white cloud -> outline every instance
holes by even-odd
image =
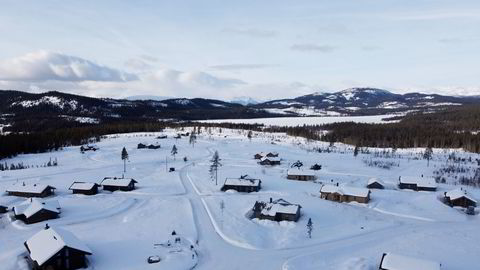
[[[11,81],[46,81],[50,80],[65,81],[128,81],[137,79],[136,75],[120,71],[106,66],[100,65],[88,60],[81,58],[60,53],[45,51],[38,51],[8,60],[0,61],[0,80]]]
[[[328,53],[333,51],[337,49],[337,47],[329,45],[322,45],[306,43],[304,44],[295,44],[290,47],[290,49],[297,51],[306,52],[317,52]]]
[[[267,38],[276,36],[278,34],[274,31],[272,30],[261,29],[255,28],[223,28],[222,32],[240,35],[253,37],[258,38]]]

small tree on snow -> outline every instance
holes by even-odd
[[[223,165],[220,162],[221,159],[219,157],[218,151],[215,151],[215,152],[211,160],[210,170],[209,168],[209,170],[212,181],[215,179],[215,183],[217,186],[218,182],[218,168]]]
[[[196,142],[197,137],[196,136],[195,129],[190,135],[189,139],[189,143],[193,146],[191,147],[194,147],[194,145]]]
[[[425,159],[427,159],[427,167],[429,166],[429,162],[432,158],[433,154],[433,151],[431,147],[427,147],[424,152],[423,157]]]
[[[250,142],[251,140],[253,135],[251,130],[249,130],[247,134],[247,138],[248,138]]]
[[[171,152],[172,153],[170,154],[174,156],[174,160],[176,160],[176,154],[178,153],[178,149],[177,149],[176,145],[173,145]]]
[[[355,146],[353,154],[355,158],[358,154],[359,152],[359,147],[357,146]]]
[[[123,147],[121,154],[121,158],[124,162],[124,174],[126,171],[126,161],[129,157],[128,153],[125,147]]]
[[[307,232],[308,238],[310,238],[311,240],[312,236],[313,227],[313,223],[310,217],[307,223]]]

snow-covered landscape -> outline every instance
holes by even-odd
[[[462,208],[448,206],[443,201],[444,193],[462,187],[475,199],[480,197],[480,189],[461,185],[453,180],[438,184],[436,191],[416,191],[398,188],[398,177],[435,177],[434,173],[451,161],[452,152],[458,158],[474,160],[468,166],[475,168],[478,155],[455,149],[435,149],[430,161],[422,158],[425,148],[399,149],[392,153],[390,149],[364,149],[355,157],[354,147],[340,143],[314,142],[280,133],[253,132],[250,140],[247,136],[248,131],[213,128],[203,128],[193,145],[187,136],[175,139],[178,132],[193,132],[188,128],[183,131],[168,129],[160,133],[132,133],[107,136],[95,145],[99,150],[81,153],[78,147],[67,147],[58,151],[39,154],[26,154],[1,161],[11,164],[23,163],[27,169],[0,171],[0,188],[2,192],[14,185],[49,185],[55,187],[55,194],[44,199],[48,201],[59,201],[60,213],[58,218],[26,225],[23,221],[15,220],[12,211],[0,215],[0,264],[2,269],[28,269],[24,243],[47,225],[69,231],[88,247],[92,254],[87,256],[88,269],[296,269],[369,270],[378,269],[384,253],[393,253],[441,263],[442,270],[473,269],[479,264],[480,220],[478,215],[466,215]],[[369,203],[339,202],[322,199],[319,192],[323,184],[332,184],[344,188],[350,187],[365,188],[370,178],[376,178],[384,182],[385,189],[370,189]],[[280,221],[252,218],[251,211],[256,202],[274,200],[281,199],[302,206],[299,221]],[[100,187],[97,195],[73,194],[69,189],[74,181],[101,183],[104,177],[123,177],[136,179],[136,188],[131,191],[106,191]],[[261,189],[257,192],[245,193],[221,189],[226,178],[246,176],[261,180]],[[306,172],[314,164],[320,164],[322,169],[313,172],[317,180],[299,181],[287,179],[287,172],[296,161],[301,161]],[[262,166],[253,156],[261,152],[277,152],[281,161],[279,166]],[[12,209],[29,199],[3,194],[0,198],[0,204]],[[216,180],[210,172],[214,152],[219,154],[220,164]],[[160,145],[161,149],[137,149],[138,143]],[[123,146],[128,152],[125,174],[121,153]],[[57,159],[58,166],[39,166],[51,159]],[[152,256],[161,260],[157,263],[147,264],[147,259]],[[178,153],[173,156],[171,150],[175,144]],[[312,223],[310,234],[307,225],[310,218]],[[161,135],[167,135],[167,139],[157,139]],[[387,163],[393,166],[378,166]]]

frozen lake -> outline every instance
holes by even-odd
[[[216,123],[233,123],[256,124],[263,124],[269,126],[289,126],[310,125],[331,124],[329,123],[342,122],[369,123],[382,123],[393,122],[391,121],[385,121],[384,119],[396,116],[398,115],[372,115],[370,116],[333,116],[311,117],[286,117],[266,118],[244,119],[225,119],[203,120],[199,122]]]

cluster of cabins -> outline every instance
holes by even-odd
[[[277,156],[279,156],[279,154],[275,152],[262,152],[254,155],[254,159],[259,160],[258,163],[261,165],[272,166],[281,164],[281,159]]]
[[[52,228],[47,225],[44,229],[40,231],[25,242],[24,245],[29,254],[27,260],[31,268],[35,270],[74,269],[86,267],[86,255],[92,255],[91,250],[71,233],[60,228]],[[15,183],[5,191],[10,195],[28,198],[25,201],[12,207],[13,216],[16,220],[20,220],[27,224],[37,223],[43,221],[58,218],[61,212],[61,208],[58,200],[46,200],[43,198],[54,195],[55,188],[49,185],[37,184]],[[75,194],[93,195],[98,193],[99,186],[102,186],[104,190],[113,191],[129,191],[135,189],[136,180],[128,178],[105,177],[100,184],[83,182],[73,182],[69,189]],[[0,213],[7,213],[8,207],[0,206]]]
[[[137,149],[149,149],[156,150],[154,149],[159,149],[162,147],[158,144],[151,144],[147,145],[147,144],[140,143],[137,145]]]

